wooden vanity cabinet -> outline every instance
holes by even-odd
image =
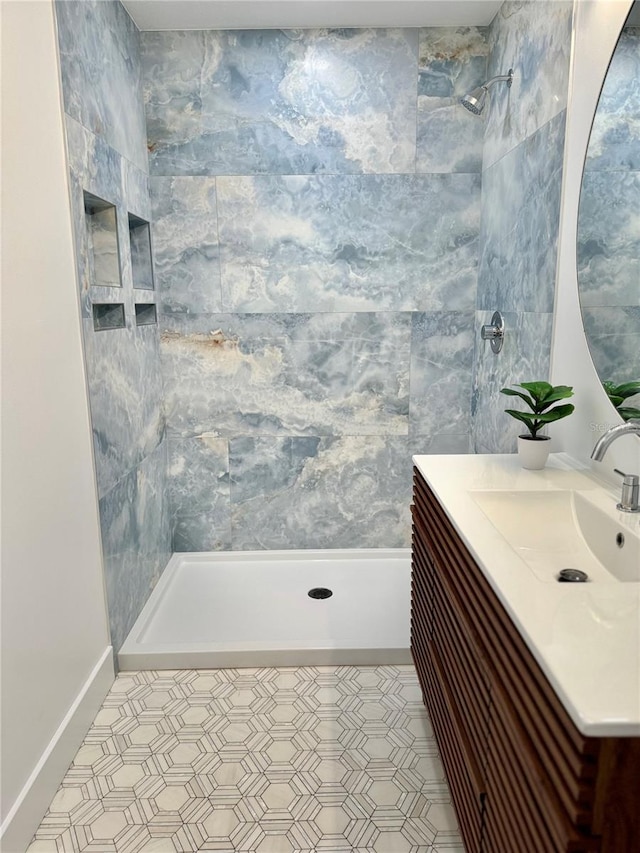
[[[574,725],[513,623],[418,470],[414,473],[411,651],[441,753],[467,853],[583,853],[640,853],[640,738],[586,738]]]

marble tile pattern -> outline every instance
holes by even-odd
[[[121,286],[120,271],[120,259],[115,206],[102,209],[93,209],[85,213],[85,218],[87,238],[89,275],[94,284],[100,286]]]
[[[473,115],[459,104],[459,100],[466,93],[485,82],[487,71],[488,42],[486,28],[469,27],[447,28],[421,28],[419,36],[419,57],[416,170],[421,173],[481,172],[485,123],[484,117]]]
[[[573,7],[571,0],[505,0],[489,29],[489,45],[488,78],[506,74],[511,67],[514,71],[514,80],[510,89],[503,83],[496,83],[490,90],[490,104],[487,110],[487,122],[482,166],[485,170],[564,110],[567,102]]]
[[[173,550],[178,552],[232,550],[228,440],[205,433],[195,437],[183,439],[173,437],[169,439],[168,495],[171,514],[171,528],[173,532]]]
[[[142,170],[147,169],[147,155],[144,108],[142,97],[142,75],[139,46],[140,34],[121,3],[116,0],[56,0],[55,4],[65,113],[103,140]]]
[[[617,384],[640,379],[640,305],[634,306],[611,306],[583,307],[582,311],[584,324],[590,351],[599,377],[603,380],[610,380]],[[634,399],[632,405],[640,406],[640,400]]]
[[[28,848],[28,853],[111,851],[115,853],[192,853],[197,850],[242,851],[254,853],[311,853],[318,850],[375,853],[464,853],[435,738],[413,666],[328,667],[120,672]]]
[[[605,79],[590,137],[581,192],[578,225],[578,279],[583,321],[591,354],[599,376],[619,383],[640,378],[640,237],[638,233],[638,211],[640,207],[640,96],[638,84],[640,77],[640,28],[627,28],[622,31]]]
[[[132,469],[140,464],[161,442],[165,430],[162,380],[159,359],[159,338],[156,327],[136,327],[128,212],[149,220],[150,216],[147,176],[126,160],[103,140],[67,116],[66,123],[70,168],[71,199],[84,336],[84,345],[91,410],[98,492],[101,497]],[[91,253],[84,209],[83,190],[114,205],[117,221],[121,287],[96,286],[92,277]],[[94,333],[91,307],[93,303],[125,302],[126,328],[103,333]]]
[[[382,312],[378,313],[304,314],[169,315],[162,319],[162,349],[168,429],[172,436],[186,437],[209,433],[230,438],[239,434],[298,435],[408,435],[411,316],[408,312]]]
[[[134,623],[171,555],[171,532],[168,515],[168,503],[165,496],[167,488],[167,442],[164,441],[99,500],[99,507],[107,600],[112,644],[115,651],[119,649]]]
[[[136,241],[130,241],[129,213],[147,222],[151,220],[138,32],[120,3],[108,0],[67,1],[56,3],[69,162],[71,201],[91,415],[111,642],[117,652],[171,555],[171,533],[167,494],[167,452],[158,327],[153,325],[135,326],[135,302],[153,302],[153,290],[134,290],[134,284],[150,285],[148,270],[143,281],[133,282]],[[119,264],[120,287],[105,286],[96,278],[84,208],[83,190],[115,206],[118,252],[112,259]],[[93,327],[92,303],[124,303],[126,328],[96,332]]]
[[[640,306],[640,232],[638,228],[638,212],[640,208],[640,171],[588,171],[583,176],[578,222],[577,258],[580,298],[582,307],[609,306]]]
[[[134,288],[150,290],[154,290],[154,283],[150,237],[150,228],[148,222],[137,219],[129,222],[129,231],[133,286]]]
[[[141,34],[143,69],[151,175],[222,175],[408,172],[415,168],[417,30],[396,29],[322,30],[306,30],[149,32]]]
[[[473,306],[477,269],[477,244],[480,210],[480,182],[479,175],[452,174],[446,175],[290,176],[229,177],[217,179],[223,305],[230,311],[340,311],[465,309]]]
[[[548,378],[550,363],[550,344],[554,316],[550,313],[505,312],[504,316],[506,332],[502,351],[497,355],[492,352],[489,342],[480,341],[480,329],[483,324],[489,323],[493,312],[477,311],[476,316],[476,345],[474,357],[472,402],[471,409],[473,424],[473,451],[481,453],[505,453],[516,452],[517,436],[523,432],[522,425],[504,412],[505,408],[517,408],[512,399],[500,394],[500,389],[524,381],[534,381]],[[571,384],[571,376],[561,380],[561,384]]]
[[[475,307],[480,216],[480,139],[483,127],[454,102],[464,89],[485,78],[487,47],[484,29],[147,33],[142,35],[157,277],[160,296],[163,370],[171,453],[170,480],[175,549],[376,546],[408,545],[410,484],[409,448],[467,452],[470,438],[468,410],[471,381],[470,331]],[[469,132],[451,146],[453,127],[461,120]],[[427,334],[445,345],[437,357],[422,338]],[[357,483],[376,482],[375,502]],[[356,460],[367,473],[356,477]]]
[[[150,187],[153,210],[153,241],[156,277],[161,310],[165,313],[183,312],[200,314],[221,312],[222,308],[216,192],[216,178],[187,176],[151,177]]]
[[[160,358],[157,326],[136,326],[132,311],[126,313],[127,328],[101,332],[94,332],[92,319],[83,320],[85,358],[87,369],[98,492],[101,497],[133,468],[140,464],[163,441],[165,426],[162,379],[159,367]]]
[[[470,428],[470,402],[475,324],[475,313],[471,311],[461,312],[415,312],[412,316],[412,331],[410,397],[410,434],[412,438],[452,435],[468,435]]]
[[[564,2],[506,0],[489,29],[488,77],[506,73],[511,66],[516,74],[511,89],[498,83],[491,90],[483,155],[483,189],[471,414],[473,451],[486,453],[515,451],[519,424],[504,413],[506,398],[499,393],[501,388],[519,382],[548,378],[549,372],[557,255],[557,247],[572,18],[572,3]],[[493,354],[488,343],[480,340],[480,327],[488,322],[496,309],[505,316],[506,332],[504,348],[498,356]]]
[[[565,112],[562,112],[484,172],[477,306],[484,310],[518,311],[547,313],[553,311],[554,301],[564,141]]]
[[[231,496],[232,548],[241,550],[305,548],[410,547],[411,460],[407,438],[386,436],[276,437],[260,437],[240,436],[229,441]]]
[[[629,27],[622,30],[604,82],[591,132],[585,167],[586,171],[640,171],[640,88],[638,84],[640,77],[640,28]]]

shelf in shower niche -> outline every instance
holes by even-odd
[[[272,666],[409,664],[411,660],[409,648],[411,559],[409,549],[357,549],[335,550],[175,553],[118,653],[121,670]],[[334,594],[319,600],[309,597],[310,588],[327,587]]]
[[[92,308],[93,316],[93,326],[95,331],[100,331],[125,328],[126,324],[125,320],[124,303],[103,303],[101,304],[93,304]]]
[[[130,213],[128,213],[128,220],[132,269],[133,285],[135,289],[154,290],[154,282],[149,222]]]
[[[135,307],[136,325],[140,326],[145,325],[153,325],[157,324],[157,312],[155,303],[136,303]]]
[[[120,256],[117,226],[117,212],[114,205],[83,190],[85,218],[87,238],[87,248],[89,272],[89,285],[96,286],[121,287]]]

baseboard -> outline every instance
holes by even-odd
[[[110,645],[104,651],[42,755],[0,828],[0,848],[3,853],[23,853],[27,848],[87,732],[114,680],[113,650]]]

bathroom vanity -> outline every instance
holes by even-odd
[[[411,650],[442,756],[467,853],[555,853],[559,851],[627,853],[640,849],[640,583],[627,573],[640,553],[639,518],[625,519],[615,509],[615,496],[560,453],[544,471],[523,471],[514,456],[415,456],[413,536]],[[581,559],[575,531],[567,529],[568,550],[563,554],[562,534],[554,547],[552,525],[536,514],[546,507],[565,525],[560,507],[568,501],[567,528],[574,523],[576,492],[590,505],[603,507],[605,539],[617,527],[626,534],[631,559],[619,577],[604,571],[590,573],[590,583],[557,583],[553,558],[544,556],[545,547],[559,553],[558,560]],[[520,516],[520,527],[540,530],[541,542],[519,542],[509,525]],[[584,517],[592,530],[598,523],[597,515]]]

